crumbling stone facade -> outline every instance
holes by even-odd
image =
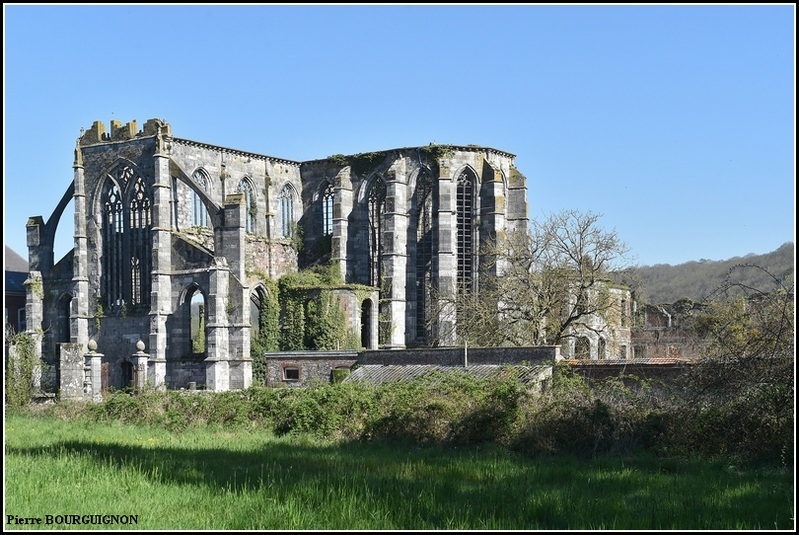
[[[136,122],[111,121],[109,132],[99,120],[80,136],[75,147],[72,180],[50,218],[30,217],[27,227],[30,281],[26,309],[28,331],[41,337],[42,358],[57,368],[60,361],[70,362],[70,385],[79,379],[80,354],[91,360],[92,377],[99,376],[103,388],[141,384],[144,377],[156,387],[183,388],[196,383],[215,391],[246,388],[252,384],[251,329],[272,282],[310,265],[328,263],[338,269],[344,284],[335,289],[346,308],[347,327],[359,336],[363,349],[396,348],[453,343],[456,331],[435,308],[435,295],[477,290],[487,268],[480,265],[480,244],[506,231],[527,228],[526,178],[515,168],[513,154],[486,147],[429,145],[298,162],[175,137],[168,122],[150,118],[140,130]],[[74,204],[74,249],[57,262],[52,253],[56,228],[70,201]]]

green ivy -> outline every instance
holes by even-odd
[[[14,348],[11,352],[11,356],[8,360],[6,370],[5,384],[6,394],[5,399],[9,407],[18,408],[25,406],[31,401],[34,386],[33,381],[33,373],[38,361],[37,354],[35,349],[36,339],[33,335],[26,333],[19,333],[7,339],[7,345]]]

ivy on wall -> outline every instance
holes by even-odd
[[[280,308],[278,298],[278,288],[276,283],[270,279],[262,276],[262,281],[267,288],[266,293],[259,305],[259,313],[257,329],[253,329],[253,335],[251,339],[251,356],[253,360],[253,378],[256,384],[263,384],[266,379],[266,365],[264,353],[278,350],[280,341]]]
[[[5,401],[9,407],[17,408],[25,406],[31,401],[34,388],[34,372],[38,360],[35,347],[36,341],[35,337],[27,333],[14,334],[6,340],[6,345],[11,347],[5,373]]]
[[[335,262],[282,277],[279,282],[279,296],[282,312],[282,320],[280,328],[279,345],[280,350],[320,350],[357,349],[361,343],[356,334],[348,331],[345,313],[342,303],[333,291],[333,287],[339,287],[342,283],[340,272]]]

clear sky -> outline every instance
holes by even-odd
[[[567,208],[601,215],[601,227],[616,231],[639,265],[675,264],[702,259],[716,260],[769,252],[795,239],[795,23],[793,4],[704,6],[696,5],[332,5],[4,5],[4,242],[27,258],[25,225],[29,216],[49,217],[72,180],[73,148],[81,130],[97,120],[129,122],[161,117],[171,124],[174,136],[297,161],[434,143],[488,146],[515,154],[517,167],[528,178],[529,216],[535,220]],[[62,218],[57,240],[57,258],[72,248],[72,205]]]

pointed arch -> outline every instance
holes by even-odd
[[[367,199],[367,215],[369,234],[368,233],[369,255],[369,284],[373,286],[379,287],[382,276],[382,264],[383,242],[382,238],[385,209],[386,189],[386,184],[382,177],[376,176],[372,181],[368,188]]]
[[[333,212],[335,196],[333,185],[329,182],[325,182],[322,186],[321,190],[322,226],[322,236],[332,236],[333,232]]]
[[[280,232],[280,236],[287,238],[292,237],[294,233],[294,206],[296,195],[296,193],[292,185],[287,183],[281,190],[279,197],[281,223]]]
[[[192,212],[192,225],[209,227],[209,218],[207,209],[202,198],[196,191],[192,190],[191,196]],[[206,170],[199,168],[193,173],[192,177],[198,187],[207,192],[210,186],[210,180]]]
[[[474,288],[475,248],[475,236],[476,232],[475,223],[477,212],[475,191],[477,186],[477,175],[472,169],[467,167],[458,176],[456,184],[457,264],[457,287],[459,293],[472,293]]]
[[[101,292],[106,305],[112,308],[124,305],[144,305],[150,303],[150,294],[152,262],[152,190],[133,166],[123,162],[106,175],[100,189],[101,237],[103,246]]]
[[[189,349],[191,354],[205,354],[207,347],[206,340],[207,310],[205,294],[197,283],[192,283],[184,290],[184,302],[188,307],[188,315]]]

